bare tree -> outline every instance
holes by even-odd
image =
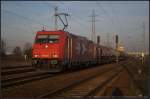
[[[13,51],[13,54],[17,56],[21,56],[22,55],[22,51],[20,47],[18,46],[16,46]]]
[[[3,38],[1,41],[1,46],[0,44],[1,50],[1,56],[2,58],[6,56],[6,44]]]
[[[23,50],[24,55],[27,55],[28,58],[31,58],[32,52],[32,44],[27,42],[28,43],[25,43]]]

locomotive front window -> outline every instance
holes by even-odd
[[[36,41],[34,42],[39,43],[57,43],[59,40],[59,35],[38,35]]]
[[[36,41],[36,43],[47,43],[47,41],[48,35],[38,35]]]
[[[57,43],[59,40],[59,35],[49,35],[48,38],[48,43]]]

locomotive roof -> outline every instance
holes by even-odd
[[[38,31],[37,34],[46,34],[44,33],[48,34],[48,32],[50,32],[57,33],[57,31],[59,35],[60,32],[65,33],[68,35],[78,37],[80,37],[80,39],[85,39],[89,40],[90,43],[94,43],[94,42],[85,37],[74,34],[67,31],[59,30],[50,31],[42,30],[43,31]],[[113,48],[102,45],[98,45],[101,47],[109,49],[113,49]],[[95,44],[96,44],[96,43],[95,42]]]
[[[48,34],[49,32],[53,33],[62,32],[66,32],[64,31],[59,30],[53,31],[41,30],[43,31],[37,31],[37,34],[46,34],[44,33]]]
[[[49,31],[44,30],[40,31],[37,31],[37,34],[48,34],[48,32],[58,33],[56,32],[60,33],[59,32],[67,33],[69,35],[74,36],[78,37],[77,36],[81,38],[88,39],[88,38],[78,35],[71,33],[67,31],[59,30]]]

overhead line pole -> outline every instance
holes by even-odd
[[[92,15],[92,23],[93,27],[92,25],[93,30],[92,28],[92,34],[93,40],[95,43],[95,35],[96,37],[95,28],[95,10],[93,10]]]
[[[146,53],[145,42],[145,23],[143,21],[143,52]]]
[[[142,59],[142,65],[144,62],[145,57],[144,59],[146,53],[145,40],[145,24],[144,21],[142,25],[143,31],[142,35],[143,33],[142,37],[143,36],[142,44],[143,42],[143,52],[141,53]]]
[[[93,14],[89,17],[92,17],[92,27],[91,36],[91,40],[94,42],[96,42],[96,34],[95,29],[96,25],[95,24],[96,20],[95,19],[96,15],[95,14],[95,10],[93,10],[92,13]]]
[[[94,38],[93,36],[93,41],[95,42],[96,35],[95,30],[95,10],[93,10],[93,34]]]
[[[118,45],[119,39],[118,35],[115,35],[116,41],[115,39],[116,47],[116,63],[118,63],[118,55],[119,57],[118,53],[119,55],[118,50]]]
[[[93,35],[94,31],[93,22],[94,24],[93,19],[93,15],[92,18],[92,26],[91,37],[92,42],[93,40]]]
[[[107,33],[107,46],[110,47],[109,37],[109,33]]]
[[[55,30],[59,29],[58,28],[58,26],[57,15],[58,7],[55,7]]]

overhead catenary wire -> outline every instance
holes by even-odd
[[[104,9],[100,3],[100,2],[97,1],[97,6],[100,7],[100,8],[104,13],[107,17],[108,16],[108,17],[111,22],[113,26],[114,22],[116,22],[119,24],[119,30],[121,33],[121,25],[119,21],[117,22],[118,18],[116,15],[116,14],[112,14],[114,15],[110,16],[110,14],[108,14],[108,12]],[[114,13],[114,9],[111,5],[112,9],[112,12]],[[113,34],[113,38],[114,36],[116,34]],[[115,15],[115,17],[112,16]],[[111,4],[113,3],[108,3]],[[107,2],[106,4],[108,4]],[[115,4],[116,4],[116,3],[115,2]],[[115,20],[116,20],[117,21],[115,21]],[[118,28],[117,27],[117,29],[118,29]],[[107,37],[107,39],[108,39],[108,38]]]
[[[40,3],[41,4],[42,3],[42,0],[41,3],[40,2],[36,2],[36,3],[33,2],[32,3],[31,2],[29,3],[29,2],[27,3],[27,2],[15,2],[15,3],[11,3],[11,4],[15,4],[19,8],[19,10],[21,10],[22,12],[25,12],[28,11],[29,12],[30,11],[30,15],[32,14],[32,15],[37,16],[41,15],[41,12],[37,12],[37,11],[36,12],[29,9],[22,9],[23,5],[22,4],[39,4]],[[33,21],[37,21],[33,23],[39,23],[40,26],[45,28],[51,27],[51,25],[46,25],[36,20],[31,21],[32,23]],[[29,20],[32,20],[33,18],[31,19],[31,18],[29,19],[29,17],[26,16],[28,18],[27,20],[29,19]],[[19,15],[20,15],[20,14]],[[20,16],[19,16],[20,17]],[[40,24],[41,24],[41,25]],[[38,28],[39,28],[39,27]]]
[[[43,4],[44,4],[49,8],[55,9],[54,10],[54,14],[53,12],[52,19],[54,17],[55,18],[54,21],[54,30],[58,30],[58,18],[60,17],[57,16],[58,12],[58,8],[60,8],[56,5],[53,5],[49,3],[43,2]],[[62,21],[62,20],[61,19],[61,21]]]
[[[27,17],[23,16],[16,13],[15,12],[9,11],[8,10],[2,10],[5,11],[6,13],[14,15],[18,17],[30,21],[30,22],[36,23],[36,24],[39,24],[41,27],[43,26],[46,26],[41,23],[37,22]],[[33,36],[33,33],[35,35],[35,33],[34,33],[36,30],[33,29],[33,28],[31,28],[32,27],[31,24],[30,25],[23,23],[24,26],[23,27],[26,27],[27,25],[28,29],[25,30],[26,31],[26,33],[32,33],[32,36]],[[18,28],[18,27],[16,27],[11,29],[11,32],[19,33],[19,30],[18,29],[21,29],[23,32],[24,30],[22,30],[22,29],[24,29],[24,28]],[[8,27],[9,29],[10,25],[7,25],[5,24],[5,28],[7,28]],[[5,31],[7,31],[7,29],[5,29],[3,27],[4,31],[1,32],[5,33]],[[37,25],[33,25],[34,27],[40,28]],[[12,26],[14,27],[15,25],[11,25]],[[31,30],[31,32],[28,31],[28,30]],[[17,30],[16,28],[18,28]],[[30,35],[31,38],[31,35]],[[12,30],[12,29],[14,29]],[[26,35],[27,36],[27,35]],[[14,41],[14,40],[13,41]],[[22,42],[22,41],[21,42]]]
[[[121,34],[121,24],[118,17],[117,12],[116,14],[114,10],[115,10],[111,5],[112,11],[114,14],[112,14],[116,16],[112,19],[115,19],[116,21],[119,25],[119,27],[118,27]]]
[[[35,23],[41,26],[42,27],[43,26],[47,27],[49,26],[35,20],[33,20],[33,19],[23,15],[17,13],[13,11],[2,9],[1,10],[5,12],[3,13],[7,13],[11,15],[14,15],[20,18],[28,21],[32,23]],[[26,26],[29,28],[26,30],[25,31],[29,33],[28,29],[29,30],[30,28],[32,34],[33,32],[32,28],[33,30],[33,26],[31,29],[31,25],[28,24],[28,25],[24,23],[23,24],[24,26],[22,27]],[[16,32],[18,31],[19,33],[19,30],[18,29],[23,29],[25,28],[20,28],[16,27],[17,29],[13,28],[15,33]],[[34,27],[38,27],[39,28],[37,25],[33,25]],[[5,25],[5,27],[9,27],[9,25]],[[13,27],[16,25],[12,25]],[[6,30],[7,30],[7,29],[6,28]],[[3,32],[4,32],[4,31],[3,30]],[[35,34],[35,33],[34,32],[34,34]],[[14,41],[14,40],[13,39],[13,41]]]
[[[30,18],[16,13],[12,11],[4,10],[4,9],[2,10],[8,13],[13,14],[19,17],[21,17],[26,20],[31,21],[38,24],[42,26],[49,27],[49,26],[41,23]]]
[[[118,17],[114,10],[115,10],[112,5],[111,3],[111,8],[113,15],[112,13],[112,18],[114,16],[113,20],[115,20],[114,23],[115,25],[115,22],[120,26],[115,29],[119,29],[120,33],[121,33],[121,24],[119,20],[118,21]],[[116,32],[116,30],[114,33],[114,31],[110,34],[112,34],[112,38],[114,39],[112,39],[114,43]],[[112,45],[114,46],[116,45],[113,45],[115,43],[110,44]]]
[[[21,28],[20,28],[17,27],[19,26],[7,24],[3,25],[5,27],[2,29],[6,30],[8,30],[4,28],[12,28],[13,29],[17,32],[18,30],[19,29],[25,29],[23,28],[25,27]],[[31,26],[33,25],[31,23],[30,25],[28,24],[23,23],[21,24],[28,27],[28,31],[30,28],[32,34],[35,27],[37,29],[39,29],[39,26],[35,25]],[[17,15],[17,17],[21,18],[23,17],[21,17]],[[19,28],[17,30],[14,28]],[[12,14],[13,13],[8,13],[8,14]],[[34,28],[32,27],[34,26]],[[13,14],[13,15],[14,15],[15,14]],[[15,15],[16,17],[16,14]],[[26,19],[25,18],[25,20],[26,20]],[[30,20],[30,22],[31,22],[31,21]],[[6,22],[5,21],[5,23],[6,23]],[[20,26],[21,26],[21,25],[20,24]],[[26,29],[26,31],[27,31],[27,30]],[[34,30],[34,32],[35,32],[35,31]]]
[[[85,26],[85,24],[80,21],[79,20],[81,19],[75,16],[71,15],[71,17],[70,15],[71,19],[73,19],[75,23],[79,24],[79,26]],[[53,8],[54,10],[56,6],[57,7],[56,5],[53,5],[49,3],[44,2],[42,3],[48,5],[46,6]],[[60,2],[58,2],[62,4],[60,5],[64,5],[64,3]],[[63,11],[66,9],[61,8],[59,9],[63,9]],[[59,8],[59,7],[58,6],[58,8]]]
[[[70,18],[71,17],[71,19],[73,19],[75,23],[76,23],[82,26],[85,26],[85,24],[82,22],[81,21],[84,21],[80,18],[76,16],[71,14]],[[64,5],[65,3],[59,2]],[[64,8],[63,10],[65,10]],[[80,20],[80,21],[79,21]]]
[[[112,23],[113,24],[114,24],[114,20],[113,19],[108,13],[97,0],[97,3],[96,3],[99,8],[103,11],[106,16],[108,16]]]
[[[73,16],[73,15],[71,15],[71,18],[75,19],[76,21],[73,21],[81,25],[85,25],[85,24],[81,23],[81,21],[79,21],[79,19],[81,20],[81,18],[78,18],[77,16]],[[54,9],[56,7],[56,5],[54,6],[52,4],[49,5],[49,4],[45,3],[48,6]],[[64,5],[64,3],[63,2],[60,2],[61,4]],[[65,9],[61,8],[60,9],[66,10]],[[51,6],[50,5],[51,5]],[[59,7],[58,7],[59,8]]]

